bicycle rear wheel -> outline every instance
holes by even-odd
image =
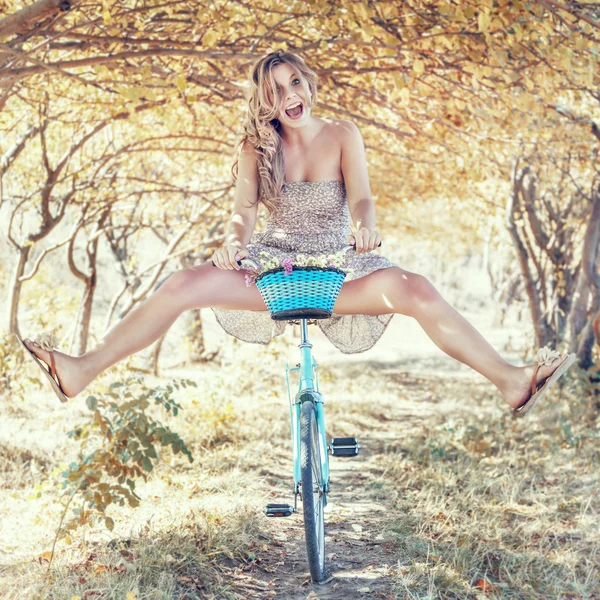
[[[302,405],[300,419],[300,446],[301,468],[302,498],[306,544],[308,561],[311,577],[315,583],[324,580],[325,574],[324,506],[325,502],[321,458],[321,439],[319,435],[315,404],[311,401],[305,401]]]

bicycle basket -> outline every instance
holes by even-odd
[[[275,320],[314,319],[326,319],[331,316],[333,308],[346,275],[344,272],[334,267],[294,267],[290,274],[285,274],[283,267],[267,271],[259,275],[255,282],[267,307],[271,314],[271,318]]]

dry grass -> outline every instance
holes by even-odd
[[[388,480],[393,481],[394,499],[388,496],[395,514],[388,522],[389,537],[396,542],[399,560],[397,572],[396,589],[400,598],[475,598],[485,592],[485,597],[531,599],[578,598],[585,599],[597,598],[600,587],[600,537],[597,526],[600,506],[598,465],[600,457],[599,412],[591,394],[583,396],[581,389],[572,384],[563,390],[561,403],[526,421],[496,414],[482,422],[482,414],[458,406],[449,414],[428,417],[427,421],[407,429],[403,441],[387,453],[384,463]],[[475,404],[486,399],[475,397]]]
[[[451,598],[594,599],[600,584],[598,569],[598,465],[600,457],[598,410],[591,390],[584,391],[571,380],[555,408],[550,401],[529,420],[512,421],[490,385],[475,376],[453,378],[411,374],[406,366],[363,362],[323,366],[320,380],[327,393],[327,422],[335,435],[371,434],[381,441],[380,471],[366,473],[365,498],[384,505],[387,512],[375,515],[392,547],[393,564],[389,570],[391,599]],[[264,348],[247,352],[232,341],[222,363],[168,374],[195,378],[199,386],[182,391],[178,398],[185,410],[168,424],[184,438],[195,457],[194,463],[164,452],[161,465],[138,491],[144,500],[138,510],[111,508],[116,530],[82,530],[67,544],[61,541],[45,590],[41,590],[47,566],[47,555],[60,512],[59,492],[51,474],[75,457],[78,445],[63,434],[86,412],[81,403],[59,408],[45,393],[34,404],[3,407],[3,423],[12,433],[0,441],[0,515],[3,521],[0,597],[11,598],[94,599],[124,600],[130,592],[139,600],[265,598],[273,596],[235,584],[233,576],[270,554],[273,535],[263,526],[262,506],[291,484],[287,403],[282,392],[282,355],[294,356],[285,337]],[[120,373],[112,369],[97,386],[106,385]]]

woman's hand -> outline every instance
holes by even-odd
[[[212,257],[212,261],[215,266],[221,269],[230,270],[234,269],[236,270],[240,270],[240,266],[236,262],[249,256],[249,252],[244,248],[240,248],[236,246],[223,246],[214,253]]]
[[[370,230],[364,227],[362,227],[352,233],[348,240],[348,243],[355,245],[355,251],[360,254],[370,252],[377,248],[381,243],[382,239],[380,233],[376,230]]]

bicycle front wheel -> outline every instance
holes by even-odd
[[[308,561],[311,577],[314,582],[323,581],[325,574],[324,506],[325,502],[321,456],[321,439],[319,434],[316,410],[313,401],[306,401],[302,404],[300,420],[300,446],[302,497],[305,533]]]

